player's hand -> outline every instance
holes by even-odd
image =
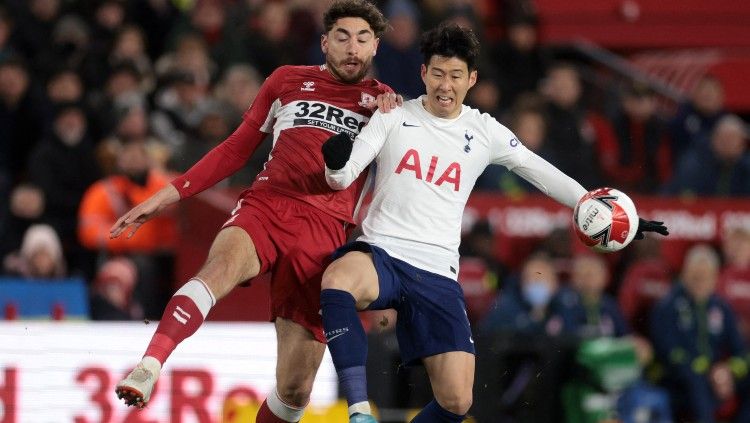
[[[375,109],[379,110],[383,113],[388,113],[395,108],[400,107],[403,103],[403,96],[393,93],[382,93],[384,94],[379,94],[373,102],[369,103],[368,108],[374,111]]]
[[[645,237],[644,232],[655,232],[665,236],[669,235],[668,229],[662,222],[658,221],[649,221],[639,217],[639,225],[634,239],[642,239]]]
[[[115,224],[110,229],[110,238],[115,238],[122,234],[126,229],[131,228],[127,236],[128,239],[132,237],[141,225],[156,215],[166,207],[180,200],[179,193],[171,183],[166,186],[149,198],[132,209],[119,218]]]
[[[352,138],[345,133],[342,132],[332,136],[323,144],[321,148],[326,166],[332,170],[339,170],[345,166],[351,154],[353,146]]]

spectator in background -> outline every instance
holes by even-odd
[[[2,206],[8,208],[6,214],[6,221],[4,226],[0,227],[0,258],[17,249],[22,242],[23,237],[27,229],[34,223],[40,223],[41,217],[44,211],[44,194],[38,187],[28,184],[20,184],[11,191],[10,200],[7,205]]]
[[[149,155],[146,140],[142,139],[123,140],[116,154],[117,172],[93,184],[84,194],[78,214],[79,219],[78,232],[80,243],[92,253],[104,257],[124,254],[135,261],[138,266],[141,279],[134,294],[142,306],[147,317],[154,318],[160,316],[171,291],[174,251],[177,241],[177,228],[175,220],[170,213],[162,214],[154,218],[156,224],[143,226],[133,238],[123,237],[111,239],[109,230],[119,217],[134,205],[141,202],[165,186],[169,181],[169,177],[155,167]]]
[[[622,97],[620,109],[611,119],[616,137],[613,144],[603,144],[611,139],[604,136],[599,152],[599,157],[606,179],[607,184],[629,192],[652,193],[667,181],[671,175],[671,148],[665,125],[657,113],[657,101],[655,93],[644,83],[634,82],[625,89]]]
[[[91,54],[91,44],[92,40],[89,27],[83,19],[76,15],[69,14],[61,18],[55,25],[49,45],[40,55],[32,58],[36,72],[42,79],[46,79],[61,67],[67,67],[73,69],[80,74],[85,83],[89,85],[96,80],[103,71],[100,61]]]
[[[550,67],[542,86],[542,92],[548,100],[546,111],[548,122],[548,145],[556,160],[556,167],[589,189],[602,185],[602,178],[597,152],[601,145],[613,144],[614,134],[609,123],[598,114],[586,108],[582,103],[582,87],[578,70],[573,64],[560,62]]]
[[[90,300],[92,320],[138,320],[144,317],[142,306],[133,298],[134,289],[138,281],[138,269],[133,261],[125,257],[116,257],[106,261],[98,270],[91,288],[91,295]]]
[[[31,155],[29,166],[29,180],[43,191],[45,202],[43,221],[51,225],[59,235],[68,261],[75,269],[79,264],[81,249],[76,233],[78,208],[85,190],[101,176],[94,155],[93,145],[87,134],[87,119],[81,106],[75,102],[58,104],[51,134],[37,146]]]
[[[242,31],[241,23],[230,21],[228,14],[232,11],[224,0],[198,0],[193,3],[192,9],[181,17],[173,27],[170,39],[177,39],[186,34],[194,34],[201,38],[207,49],[212,60],[219,68],[223,69],[232,64],[246,59],[245,42],[245,35]]]
[[[264,2],[253,22],[247,37],[246,48],[243,58],[250,61],[264,76],[270,75],[273,70],[280,66],[300,62],[298,56],[305,53],[299,51],[289,38],[290,22],[290,5],[286,2]]]
[[[696,245],[687,252],[678,286],[654,308],[651,317],[651,336],[657,359],[666,369],[664,382],[671,395],[673,407],[681,413],[686,413],[688,421],[713,422],[722,403],[734,397],[740,402],[740,413],[737,417],[736,422],[747,422],[750,397],[747,390],[748,367],[747,350],[737,329],[735,316],[728,304],[714,293],[719,272],[719,257],[709,245]]]
[[[729,303],[738,318],[738,327],[746,344],[750,342],[750,226],[739,226],[738,227],[727,230],[722,239],[722,250],[724,262],[718,284],[717,291],[720,296]]]
[[[534,255],[526,260],[520,274],[520,279],[516,285],[510,284],[502,289],[494,305],[480,325],[479,329],[484,332],[493,332],[502,331],[528,335],[540,335],[544,334],[555,335],[559,334],[561,328],[559,321],[550,320],[550,305],[558,291],[559,284],[556,271],[552,263],[546,255]]]
[[[710,150],[710,138],[716,124],[727,112],[724,106],[724,93],[722,84],[717,78],[711,75],[704,75],[696,84],[692,91],[689,101],[682,104],[669,124],[673,147],[673,154],[677,161],[681,160],[683,154],[693,149],[703,152]]]
[[[504,276],[504,267],[497,258],[495,254],[495,237],[490,224],[487,220],[482,220],[475,223],[469,232],[463,236],[459,247],[460,259],[458,281],[463,290],[467,309],[467,314],[471,323],[475,324],[484,318],[495,299],[497,293],[498,283]]]
[[[521,98],[514,108],[510,117],[510,128],[527,148],[553,164],[556,164],[547,142],[547,123],[541,102],[534,96],[526,96]],[[535,193],[539,192],[532,184],[502,166],[496,165],[489,165],[478,179],[475,185],[477,190],[499,191],[514,197],[518,197],[528,193]]]
[[[29,227],[25,234],[19,251],[4,258],[4,273],[11,276],[15,276],[27,279],[58,279],[66,277],[67,272],[61,244],[57,234],[51,226],[42,224],[36,224]]]
[[[112,48],[108,55],[108,62],[110,68],[126,62],[133,65],[141,79],[142,90],[150,92],[155,88],[155,76],[152,62],[147,54],[145,34],[140,27],[133,25],[124,25],[117,34],[114,40]]]
[[[253,66],[243,63],[230,66],[224,73],[222,77],[218,82],[214,91],[214,96],[232,117],[232,125],[239,124],[245,111],[247,110],[255,98],[264,79]]]
[[[161,172],[153,168],[144,139],[123,140],[117,155],[117,173],[93,184],[85,193],[80,203],[78,233],[81,244],[88,249],[105,252],[109,254],[134,253],[157,253],[163,251],[170,251],[176,246],[176,225],[174,219],[167,214],[153,219],[159,221],[153,225],[147,225],[139,230],[138,236],[110,239],[109,230],[119,217],[134,205],[143,201],[168,183],[168,177]]]
[[[27,58],[32,58],[36,57],[49,48],[49,41],[52,37],[53,29],[60,15],[61,4],[61,0],[31,0],[27,1],[19,1],[13,3],[7,2],[9,9],[14,17],[15,23],[14,42],[18,49],[19,54]]]
[[[750,196],[750,154],[747,147],[748,134],[745,122],[735,115],[725,115],[717,122],[712,131],[709,151],[696,146],[684,154],[677,167],[673,178],[666,187],[666,193],[673,194],[708,196]]]
[[[609,270],[605,261],[601,256],[589,253],[576,256],[574,260],[571,278],[572,288],[564,288],[560,293],[553,310],[554,315],[562,321],[562,332],[584,338],[603,337],[620,337],[626,335],[629,330],[615,299],[605,293],[610,277]]]
[[[390,31],[386,32],[378,47],[378,53],[373,60],[378,78],[382,81],[387,81],[394,91],[403,95],[406,99],[417,98],[424,93],[424,84],[421,79],[419,71],[422,64],[422,58],[419,48],[419,12],[416,5],[411,0],[389,0],[385,7],[384,12],[392,28]]]
[[[132,0],[128,2],[129,7],[128,11],[132,22],[137,22],[143,30],[145,35],[144,38],[149,41],[146,46],[148,55],[153,62],[165,49],[164,47],[168,40],[168,35],[179,17],[179,12],[175,4],[169,0]]]
[[[524,93],[535,92],[545,74],[546,60],[538,41],[538,22],[535,16],[523,13],[515,13],[508,19],[506,37],[494,48],[491,56],[494,60],[494,66],[497,71],[498,82],[500,89],[501,108],[506,109],[514,105],[519,96]]]
[[[212,100],[209,95],[207,82],[202,82],[190,71],[177,71],[170,75],[170,83],[156,95],[156,110],[152,113],[151,126],[156,136],[167,144],[171,150],[176,152],[181,150],[197,130],[206,111],[212,104]]]
[[[132,102],[134,98],[144,99],[146,95],[140,74],[134,64],[126,61],[114,65],[107,77],[103,91],[95,92],[92,97],[93,125],[96,129],[95,134],[99,137],[95,140],[96,144],[104,137],[116,131],[117,119],[116,107],[124,103]]]
[[[88,85],[99,90],[103,85],[109,67],[117,36],[124,27],[126,19],[126,2],[118,0],[101,0],[92,5],[82,7],[81,14],[87,17],[90,24],[89,31],[91,33],[89,51],[90,58],[95,62],[96,72],[86,75]]]
[[[8,160],[8,172],[13,185],[25,179],[26,167],[30,154],[37,142],[45,135],[49,120],[50,114],[41,89],[31,83],[30,76],[25,64],[17,58],[11,58],[0,63],[0,143],[4,144],[3,150],[7,151],[8,155],[4,160]]]
[[[654,305],[669,293],[672,287],[672,276],[669,266],[661,255],[659,250],[660,246],[657,240],[653,238],[647,237],[629,247],[629,252],[633,252],[635,257],[627,264],[617,296],[620,308],[628,324],[636,334],[648,336],[649,316]]]
[[[12,19],[5,8],[0,7],[0,62],[16,54],[14,48],[11,42],[11,36],[14,30],[14,24]]]

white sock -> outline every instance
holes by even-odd
[[[348,412],[350,416],[356,413],[365,414],[372,414],[370,405],[368,401],[363,401],[354,404],[348,407]]]
[[[141,365],[145,368],[150,371],[158,378],[161,369],[161,365],[159,361],[155,358],[150,356],[144,356],[141,361]]]
[[[269,394],[266,400],[268,407],[272,413],[281,419],[290,422],[296,422],[300,421],[304,412],[304,407],[299,408],[286,404],[279,396],[276,387],[269,393]]]
[[[216,298],[205,283],[200,279],[195,277],[191,279],[176,292],[175,292],[174,296],[183,295],[192,299],[200,311],[204,319],[205,319],[210,310],[216,304]]]

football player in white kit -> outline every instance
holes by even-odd
[[[368,342],[356,310],[394,308],[398,312],[397,333],[402,359],[406,365],[422,362],[428,373],[435,398],[411,422],[461,422],[471,406],[475,364],[474,347],[462,290],[457,282],[461,220],[466,202],[477,178],[489,164],[501,164],[528,180],[546,194],[571,208],[588,190],[526,148],[513,133],[490,116],[462,104],[466,95],[477,79],[476,62],[480,45],[471,30],[445,24],[424,34],[421,47],[424,58],[421,73],[427,93],[388,113],[376,112],[354,142],[345,134],[334,135],[323,146],[327,182],[334,189],[344,189],[374,161],[376,171],[372,203],[362,224],[362,236],[336,251],[334,261],[325,271],[322,281],[321,306],[325,335],[339,377],[340,387],[349,404],[350,422],[374,422],[367,399],[365,369]],[[661,229],[657,222],[641,221],[638,232]]]

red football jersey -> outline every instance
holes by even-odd
[[[324,177],[324,163],[320,147],[334,132],[344,132],[356,137],[373,113],[363,105],[383,92],[392,90],[376,80],[366,80],[356,84],[344,84],[335,79],[324,66],[285,66],[278,69],[266,80],[254,102],[245,114],[244,119],[250,126],[273,134],[273,146],[270,156],[263,169],[257,176],[250,190],[273,190],[301,200],[340,219],[350,222],[364,182],[362,177],[347,190],[334,191],[329,188]]]
[[[346,190],[334,191],[327,184],[324,174],[324,163],[321,151],[322,144],[335,132],[345,132],[355,137],[373,113],[364,106],[380,94],[393,90],[376,80],[368,79],[355,84],[342,83],[333,77],[324,65],[314,66],[283,66],[275,70],[264,82],[255,100],[243,116],[245,129],[241,128],[206,156],[185,174],[172,182],[183,198],[192,195],[222,179],[243,165],[260,140],[258,133],[272,133],[273,147],[267,162],[252,184],[250,190],[271,190],[305,202],[336,218],[353,223],[353,217],[365,180],[365,173]]]

